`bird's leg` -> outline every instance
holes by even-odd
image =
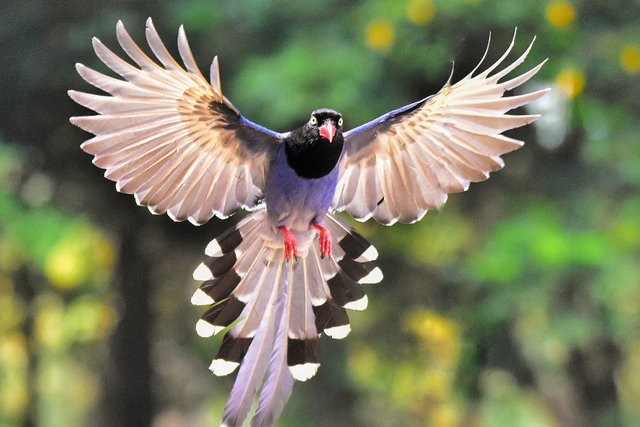
[[[293,257],[298,255],[297,250],[296,242],[294,234],[285,226],[281,226],[277,229],[284,234],[284,246],[285,256],[289,261]]]
[[[317,224],[313,224],[312,227],[316,229],[320,232],[319,240],[322,258],[331,255],[332,247],[332,235],[330,231],[321,226]]]

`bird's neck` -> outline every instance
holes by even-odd
[[[331,143],[323,139],[316,139],[296,138],[295,134],[285,142],[285,153],[288,165],[295,171],[298,176],[309,179],[320,178],[330,173],[336,165],[342,152],[344,141],[342,134],[338,132]]]

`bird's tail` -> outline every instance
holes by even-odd
[[[294,379],[304,381],[314,376],[319,366],[317,355],[319,337],[322,332],[333,338],[343,338],[350,332],[349,319],[345,309],[362,310],[367,307],[367,298],[361,285],[380,282],[383,273],[372,263],[377,257],[376,249],[335,215],[329,214],[322,225],[332,233],[334,245],[331,256],[323,259],[313,230],[302,236],[297,235],[298,257],[290,262],[285,259],[282,237],[267,221],[266,209],[261,209],[242,220],[234,227],[210,243],[205,250],[207,258],[194,272],[194,278],[202,282],[190,301],[195,305],[209,306],[196,325],[197,334],[206,337],[226,331],[220,348],[209,369],[216,375],[227,375],[240,368],[225,409],[222,424],[228,426],[241,426],[246,419],[258,391],[262,385],[256,412],[252,420],[252,426],[268,426],[273,424],[282,411],[291,393]]]

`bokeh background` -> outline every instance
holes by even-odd
[[[66,89],[93,90],[74,73],[75,61],[106,71],[91,51],[92,35],[116,50],[115,23],[121,18],[135,39],[144,44],[144,20],[150,15],[173,53],[178,26],[184,23],[196,58],[207,75],[212,55],[219,54],[224,92],[250,119],[279,131],[300,125],[315,107],[330,106],[342,112],[349,128],[438,90],[448,77],[455,59],[454,80],[467,74],[480,59],[492,32],[489,62],[503,53],[518,27],[514,59],[537,34],[537,40],[525,67],[550,59],[528,88],[551,86],[553,91],[528,110],[545,115],[534,125],[509,134],[528,141],[522,150],[506,156],[507,167],[463,194],[452,195],[442,211],[429,213],[419,224],[387,228],[371,222],[357,226],[379,249],[385,280],[368,288],[370,308],[352,315],[353,333],[342,342],[322,338],[322,368],[312,381],[297,384],[280,426],[639,426],[640,420],[640,1],[636,0],[481,0],[259,1],[85,1],[2,0],[0,19],[0,347],[0,426],[139,426],[172,427],[217,425],[233,378],[216,378],[206,369],[221,340],[198,338],[193,327],[201,311],[187,303],[196,285],[190,276],[207,242],[231,223],[215,220],[199,228],[151,214],[117,191],[78,147],[88,135],[68,124],[68,116],[89,113],[66,98]]]

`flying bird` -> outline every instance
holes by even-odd
[[[143,52],[119,21],[116,26],[118,42],[130,60],[123,60],[95,37],[92,45],[99,59],[122,78],[114,78],[77,63],[76,68],[82,78],[107,94],[99,95],[69,90],[71,99],[99,114],[71,118],[71,123],[95,135],[80,146],[121,192],[131,194],[154,214],[167,214],[174,220],[203,224],[213,217],[225,218],[242,209],[253,212],[205,247],[205,260],[195,269],[194,278],[201,282],[190,302],[207,308],[196,324],[196,332],[205,338],[225,331],[220,349],[209,367],[215,375],[228,375],[240,367],[223,414],[223,426],[242,426],[256,398],[259,402],[251,423],[255,426],[274,425],[290,396],[295,380],[306,381],[317,372],[319,336],[343,338],[350,332],[347,310],[364,310],[368,303],[362,285],[380,282],[384,276],[374,262],[379,252],[336,214],[344,210],[359,222],[372,218],[385,225],[418,222],[428,210],[442,207],[449,193],[466,191],[470,183],[484,180],[505,165],[500,156],[521,147],[524,143],[501,133],[533,122],[539,115],[508,115],[508,111],[532,102],[544,95],[547,89],[511,96],[503,95],[531,79],[544,63],[502,82],[506,75],[524,62],[534,42],[515,61],[500,69],[515,43],[492,65],[476,74],[487,52],[474,70],[455,84],[450,79],[437,93],[390,112],[356,128],[344,131],[342,114],[325,108],[313,111],[299,128],[281,134],[249,121],[222,93],[217,56],[213,59],[208,83],[196,64],[181,25],[177,42],[183,66],[170,55],[149,18],[146,24],[146,38],[155,59]]]

